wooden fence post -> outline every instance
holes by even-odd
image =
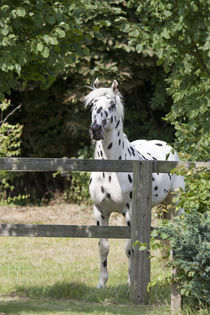
[[[148,298],[147,286],[150,280],[150,259],[148,258],[149,254],[148,250],[149,248],[151,229],[151,204],[152,176],[152,163],[148,161],[140,162],[138,161],[133,163],[133,203],[132,207],[131,228],[132,255],[131,270],[131,298],[135,304],[146,303]],[[147,249],[139,252],[139,244],[135,241],[142,243],[147,243]]]

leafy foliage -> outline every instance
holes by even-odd
[[[9,117],[14,114],[16,110],[20,108],[19,106],[12,110],[10,109],[11,105],[10,101],[5,99],[0,105],[0,157],[5,157],[18,156],[20,153],[21,137],[23,125],[22,127],[19,123],[14,125],[9,123],[8,122]],[[14,179],[14,174],[4,171],[0,171],[0,202],[14,202],[15,200],[19,200],[25,197],[20,195],[11,198],[12,191],[14,190],[14,184],[12,183]],[[8,113],[9,109],[11,111]]]
[[[183,168],[178,171],[178,174],[183,176],[186,184],[185,191],[181,192],[179,199],[179,203],[177,207],[177,212],[181,208],[185,210],[185,212],[190,213],[207,213],[209,209],[210,203],[210,192],[209,171],[205,168],[195,168],[193,163],[190,168],[187,170]]]
[[[159,249],[164,250],[165,256],[160,259],[167,259],[167,264],[171,267],[176,268],[177,272],[175,276],[171,276],[171,271],[164,276],[153,279],[149,285],[150,288],[158,283],[166,284],[174,282],[179,286],[182,295],[192,302],[200,306],[207,305],[209,302],[208,298],[209,268],[210,257],[209,244],[209,225],[210,219],[209,214],[210,200],[209,171],[203,168],[196,169],[193,164],[189,170],[183,168],[174,171],[180,175],[184,176],[186,185],[185,190],[180,193],[179,199],[179,203],[177,207],[177,211],[181,208],[186,211],[182,216],[176,217],[173,221],[163,220],[159,223],[158,230],[152,231],[151,244],[153,250]],[[163,240],[170,240],[171,243],[160,244],[155,238],[157,234],[161,235]],[[171,249],[174,251],[174,259],[168,261]]]
[[[86,204],[88,205],[92,203],[89,192],[89,185],[90,173],[84,172],[80,172],[82,173],[74,172],[76,173],[71,173],[67,178],[65,192],[65,200],[68,201],[75,202],[79,204]],[[86,146],[82,149],[79,150],[78,154],[78,158],[81,159],[86,159],[91,158],[93,154],[92,150],[90,150],[90,148]]]
[[[175,276],[170,276],[165,278],[164,281],[169,282],[176,282],[182,295],[186,297],[189,297],[193,300],[197,300],[201,306],[209,304],[208,288],[210,268],[209,266],[210,261],[209,234],[209,227],[210,219],[208,213],[200,214],[194,208],[194,211],[190,213],[186,213],[183,218],[177,217],[174,222],[171,222],[160,227],[160,231],[163,236],[171,241],[171,246],[174,253],[174,260],[170,262],[170,266],[176,268],[177,272]]]
[[[165,72],[169,74],[166,80],[168,87],[168,92],[171,96],[173,101],[173,105],[170,112],[166,117],[167,121],[174,125],[176,132],[176,146],[179,150],[190,154],[190,160],[208,160],[208,154],[207,147],[209,140],[209,129],[208,125],[209,107],[209,74],[210,76],[209,63],[208,10],[209,1],[205,1],[189,0],[185,1],[179,0],[175,2],[161,1],[148,1],[138,2],[130,0],[127,5],[134,10],[138,19],[138,23],[134,22],[129,25],[123,30],[131,36],[129,43],[136,47],[137,51],[141,52],[146,48],[150,47],[152,53],[158,57],[157,65],[163,65]]]
[[[0,10],[0,45],[1,49],[0,58],[0,91],[9,93],[11,88],[15,88],[19,83],[23,86],[30,81],[40,82],[42,87],[48,88],[55,79],[58,72],[62,72],[66,62],[70,65],[78,53],[84,54],[81,44],[83,40],[83,31],[80,29],[77,17],[77,13],[82,5],[81,1],[74,1],[69,2],[64,0],[58,2],[41,0],[37,1],[20,0],[16,1],[10,0],[8,1],[2,0]]]

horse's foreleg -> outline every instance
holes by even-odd
[[[99,281],[97,285],[97,288],[103,288],[105,285],[108,279],[107,259],[107,258],[109,251],[109,246],[108,239],[100,239],[98,244],[100,257],[100,272]],[[100,210],[100,208],[95,206],[94,207],[94,215],[96,222],[98,226],[106,226],[108,225],[109,217],[105,217]]]
[[[108,279],[107,261],[107,257],[109,252],[109,246],[108,239],[101,239],[100,238],[98,246],[99,245],[100,262],[100,272],[99,281],[97,285],[97,288],[103,288],[105,285]]]

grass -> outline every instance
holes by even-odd
[[[6,237],[0,239],[0,314],[84,314],[88,313],[95,314],[169,314],[170,288],[157,286],[151,289],[149,304],[144,306],[136,306],[132,305],[127,284],[127,260],[124,253],[124,240],[110,240],[110,252],[108,260],[109,278],[106,288],[99,290],[95,288],[98,279],[99,267],[98,241],[94,239],[39,238]],[[2,222],[19,223],[33,223],[37,221],[41,223],[78,224],[93,224],[94,222],[89,211],[82,211],[76,206],[56,205],[51,207],[33,208],[0,208]],[[152,277],[166,272],[157,261],[152,264]],[[112,216],[112,224],[121,223],[118,216]]]

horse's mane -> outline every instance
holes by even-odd
[[[115,99],[116,97],[116,107],[118,115],[124,119],[124,109],[122,96],[120,92],[115,93],[112,88],[95,88],[86,96],[85,96],[84,100],[85,108],[86,108],[91,105],[92,101],[97,98],[99,98],[103,96],[106,96],[112,99]]]

